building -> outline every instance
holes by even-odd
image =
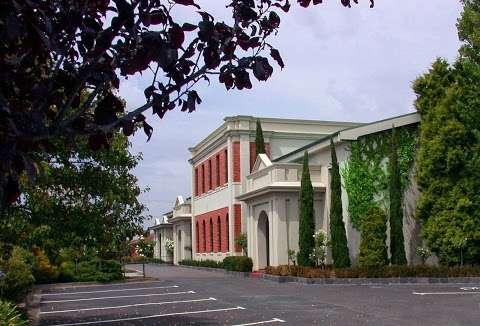
[[[333,140],[340,166],[345,166],[350,160],[350,147],[352,143],[373,135],[389,135],[392,128],[417,128],[420,121],[419,114],[413,113],[366,124],[357,123],[265,118],[260,118],[265,140],[266,153],[257,156],[255,150],[255,134],[257,118],[249,116],[226,117],[223,124],[195,146],[189,149],[191,154],[192,196],[184,201],[181,196],[177,197],[173,211],[165,215],[164,220],[151,228],[157,240],[155,256],[176,263],[181,259],[210,260],[223,260],[226,256],[243,254],[241,248],[235,245],[235,238],[241,233],[246,233],[248,241],[248,255],[252,258],[255,270],[288,263],[288,250],[298,251],[299,210],[298,206],[303,154],[309,152],[311,177],[314,190],[314,205],[316,230],[322,230],[329,235],[330,184],[331,153],[329,140]],[[404,192],[404,230],[406,254],[410,263],[416,261],[415,248],[419,244],[418,227],[413,214],[418,191],[413,181]],[[352,225],[348,212],[348,194],[342,188],[342,200],[346,230],[351,259],[355,263],[359,252],[360,232]],[[164,249],[163,241],[167,239],[174,240],[174,252],[169,254]],[[327,262],[332,259],[328,253]]]
[[[163,215],[162,220],[156,219],[155,225],[149,228],[150,232],[155,240],[154,257],[162,260],[168,263],[178,264],[179,261],[186,259],[192,259],[191,234],[191,222],[192,218],[191,211],[191,198],[184,199],[183,196],[177,196],[173,210]],[[173,241],[173,250],[169,250],[167,243]]]
[[[248,176],[252,171],[256,160],[255,145],[255,135],[257,118],[249,116],[226,117],[223,124],[195,146],[189,149],[191,153],[192,177],[192,236],[193,258],[201,260],[222,260],[227,256],[241,254],[241,249],[234,244],[234,240],[239,234],[248,230],[246,218],[249,214],[248,205],[237,198],[247,191]],[[279,158],[319,139],[344,129],[362,125],[358,123],[266,118],[259,118],[263,128],[267,156],[273,159]]]

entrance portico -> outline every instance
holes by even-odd
[[[248,244],[248,255],[253,259],[253,270],[263,269],[267,266],[275,266],[288,264],[288,250],[298,251],[298,229],[299,225],[298,216],[298,199],[300,187],[302,165],[290,163],[272,163],[266,155],[260,154],[257,159],[252,172],[247,178],[246,192],[236,198],[246,203],[247,209],[246,220],[246,229]],[[311,166],[310,169],[314,192],[315,223],[317,229],[328,231],[328,225],[324,219],[326,215],[325,194],[325,187],[322,181],[322,168],[318,166]]]

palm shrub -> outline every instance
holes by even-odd
[[[313,196],[314,194],[310,176],[308,152],[306,150],[304,154],[300,194],[299,213],[299,249],[297,257],[298,266],[312,266],[314,263],[311,256],[311,253],[315,246],[314,239],[314,231],[315,227],[314,220],[314,200]]]
[[[239,247],[243,250],[243,253],[246,257],[248,254],[248,241],[247,234],[245,233],[241,233],[237,235],[235,239],[235,245]]]
[[[0,300],[0,325],[5,326],[19,326],[28,325],[28,321],[24,319],[21,313],[16,306],[9,302]]]
[[[256,124],[256,139],[255,137],[256,152],[257,156],[259,154],[265,153],[265,146],[264,141],[263,132],[260,121],[261,120],[257,119]]]
[[[343,215],[341,193],[341,180],[337,158],[333,139],[330,139],[330,144],[332,164],[331,173],[331,182],[330,186],[331,190],[330,224],[331,240],[331,246],[333,262],[334,267],[339,268],[350,267],[350,262],[349,253],[344,222],[343,221]]]
[[[397,137],[395,128],[392,128],[391,143],[389,163],[389,188],[390,208],[389,212],[390,218],[390,240],[391,262],[394,265],[406,265],[407,263],[404,246],[403,225],[402,196],[400,171],[397,151]]]
[[[361,226],[362,229],[361,234],[361,238],[359,258],[359,265],[362,267],[371,267],[384,266],[388,264],[388,257],[386,241],[386,234],[387,230],[386,225],[386,215],[379,207],[371,207],[362,219]]]

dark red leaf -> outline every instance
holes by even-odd
[[[187,6],[194,6],[198,9],[202,9],[196,4],[195,4],[193,0],[173,0],[174,3],[175,1],[175,3]]]
[[[182,30],[186,32],[189,32],[194,30],[199,26],[188,23],[184,23],[182,26]]]
[[[133,134],[135,129],[135,125],[133,121],[124,121],[122,124],[122,130],[124,135],[128,137],[129,136]]]
[[[172,48],[177,49],[181,47],[185,39],[184,31],[183,30],[179,25],[175,24],[169,31],[170,40],[170,44]]]
[[[279,51],[273,48],[272,48],[270,52],[271,57],[272,57],[283,70],[284,67],[284,63],[280,55]]]
[[[253,68],[253,72],[255,77],[260,81],[265,81],[270,77],[273,72],[273,68],[269,65],[268,59],[261,57],[257,57],[255,60]]]
[[[145,121],[143,121],[143,127],[144,131],[148,138],[147,139],[147,143],[150,140],[153,133],[153,127],[152,127]]]

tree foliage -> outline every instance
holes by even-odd
[[[371,207],[368,211],[366,215],[362,220],[362,226],[359,259],[359,265],[367,267],[382,266],[388,265],[388,257],[386,241],[386,234],[387,230],[386,223],[387,218],[384,212],[378,207]]]
[[[311,254],[315,246],[314,235],[315,231],[314,210],[314,192],[310,177],[308,152],[306,150],[304,154],[301,185],[299,197],[299,249],[297,257],[297,263],[301,266],[313,266],[314,262],[311,256]]]
[[[442,263],[451,265],[460,263],[462,255],[466,263],[480,263],[480,91],[480,49],[479,45],[480,25],[480,0],[463,1],[465,7],[458,24],[460,37],[463,42],[458,59],[451,65],[441,59],[436,60],[429,71],[414,82],[414,89],[417,95],[415,105],[422,118],[422,125],[420,137],[420,147],[417,159],[417,176],[421,192],[421,196],[417,205],[417,216],[423,221],[423,235],[432,251],[436,253]]]
[[[407,262],[405,252],[403,230],[403,214],[402,205],[403,193],[401,185],[401,180],[400,169],[398,161],[396,128],[393,126],[391,136],[391,145],[389,161],[389,199],[390,207],[389,211],[390,223],[390,241],[391,263],[395,265],[405,265]]]
[[[17,244],[24,246],[37,246],[44,249],[51,258],[59,254],[61,248],[74,248],[78,250],[91,249],[103,256],[122,255],[119,251],[123,242],[142,231],[145,207],[137,200],[142,191],[137,184],[137,179],[130,171],[137,165],[141,156],[129,154],[129,145],[127,137],[117,132],[111,139],[111,148],[107,150],[92,151],[89,147],[86,139],[77,142],[75,150],[71,150],[69,145],[56,144],[56,154],[36,153],[35,161],[40,162],[42,172],[38,176],[36,183],[32,184],[24,177],[21,182],[23,194],[19,203],[7,209],[5,219],[6,223],[0,226],[0,242]]]
[[[255,140],[256,150],[256,154],[264,154],[265,152],[265,146],[264,141],[263,132],[260,121],[261,120],[257,119],[256,126],[256,136]]]
[[[331,139],[330,144],[332,164],[331,173],[331,181],[330,185],[331,191],[330,220],[331,246],[332,251],[333,265],[337,268],[350,267],[350,260],[346,234],[345,225],[343,221],[343,214],[341,192],[341,179],[338,162],[333,139]]]
[[[260,81],[266,81],[274,72],[267,55],[283,69],[284,63],[280,54],[268,41],[270,36],[276,34],[281,22],[279,13],[290,11],[289,0],[231,0],[226,7],[233,15],[227,23],[218,21],[192,0],[35,0],[27,1],[7,0],[0,3],[0,157],[0,208],[17,200],[20,194],[18,178],[25,171],[34,176],[35,170],[31,153],[40,150],[50,152],[54,150],[54,140],[60,137],[72,138],[86,134],[92,149],[109,147],[113,130],[122,130],[125,135],[131,135],[139,124],[150,139],[153,130],[143,113],[148,110],[162,119],[168,111],[178,108],[186,112],[193,112],[202,101],[195,88],[199,80],[209,82],[212,75],[228,89],[235,88],[239,90],[252,88],[251,74]],[[121,83],[127,78],[137,74],[143,74],[151,78],[151,84],[144,90],[145,104],[128,111],[116,95]],[[196,18],[188,22],[178,11],[190,9]],[[297,0],[302,7],[319,4],[320,0]],[[81,104],[80,97],[85,90],[90,92],[88,100]],[[93,101],[99,102],[93,113],[87,111]],[[340,0],[344,6],[350,6],[350,0]]]

